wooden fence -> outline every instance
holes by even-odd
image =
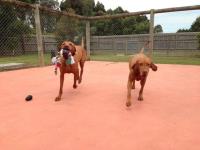
[[[134,35],[127,35],[105,36],[91,36],[90,40],[90,44],[91,53],[95,53],[97,51],[111,51],[122,52],[126,54],[132,53],[138,51],[142,46],[143,48],[144,43],[149,40],[149,34],[136,34]],[[156,50],[164,51],[169,50],[177,51],[182,50],[186,50],[189,52],[192,50],[198,50],[198,44],[197,35],[200,34],[200,33],[196,32],[190,33],[192,32],[187,32],[189,33],[169,33],[155,34],[154,37],[154,45],[153,49]],[[16,52],[25,54],[37,52],[37,42],[36,37],[37,36],[34,35],[30,36],[23,36],[23,38],[20,42],[22,43],[17,47]],[[55,36],[51,35],[46,35],[44,36],[43,37],[43,42],[44,52],[46,53],[57,50],[57,45],[58,43]]]
[[[94,52],[97,50],[105,50],[103,51],[110,50],[123,51],[126,53],[137,50],[143,47],[144,43],[149,40],[149,34],[138,34],[134,35],[126,35],[106,36],[92,36],[91,39],[91,51]],[[153,49],[156,50],[186,50],[190,51],[191,50],[197,50],[198,48],[198,44],[197,35],[200,34],[200,33],[196,32],[190,33],[192,32],[188,33],[166,33],[154,34],[154,42]]]

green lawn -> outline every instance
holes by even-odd
[[[162,64],[177,64],[194,65],[200,65],[200,56],[153,56],[153,60],[155,63]],[[131,56],[124,55],[126,56],[121,55],[117,56],[119,55],[92,55],[91,58],[91,60],[100,61],[105,61],[122,62],[127,62]]]
[[[178,64],[195,65],[200,65],[200,56],[185,56],[181,57],[175,56],[154,56],[153,59],[155,63],[160,64]],[[38,59],[38,55],[36,54],[31,54],[27,55],[11,57],[0,57],[0,64],[13,63],[24,63],[28,66],[39,66]],[[104,61],[121,62],[128,62],[128,59],[132,56],[122,55],[117,55],[105,54],[103,55],[91,55],[91,60],[96,61]],[[51,61],[50,54],[45,54],[45,65],[50,65],[51,63]]]
[[[38,55],[36,54],[30,54],[26,55],[17,56],[7,57],[0,57],[0,64],[13,63],[23,63],[27,65],[28,66],[39,66]],[[44,57],[45,55],[44,59],[45,57],[45,65],[47,65],[51,64],[51,61],[50,54],[45,54]]]

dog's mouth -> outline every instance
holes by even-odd
[[[69,48],[65,47],[66,48],[61,49],[61,54],[64,58],[65,59],[67,60],[68,59],[70,55],[70,51]]]
[[[144,75],[140,75],[136,76],[136,81],[143,80],[147,77],[147,74],[142,74]]]

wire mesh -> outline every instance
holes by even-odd
[[[12,56],[24,54],[29,52],[33,50],[29,48],[29,44],[28,46],[27,42],[31,36],[35,35],[35,29],[34,12],[32,9],[28,8],[20,7],[12,5],[5,4],[1,4],[0,7],[0,56]]]

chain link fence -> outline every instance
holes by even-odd
[[[28,65],[32,65],[36,66],[41,65],[38,49],[38,43],[37,38],[38,34],[36,28],[36,5],[32,5],[20,2],[13,1],[13,3],[5,2],[0,2],[0,63],[16,62],[20,62],[25,63]],[[69,40],[74,42],[76,44],[81,44],[81,40],[85,35],[85,21],[69,16],[63,14],[59,11],[55,11],[44,7],[40,7],[39,12],[39,26],[41,31],[42,43],[41,47],[44,58],[42,58],[46,66],[47,65],[51,64],[51,57],[57,53],[57,48],[60,43],[65,40]]]
[[[0,56],[12,56],[21,55],[29,52],[29,49],[26,42],[34,35],[35,35],[35,27],[34,14],[34,10],[28,7],[27,8],[23,7],[20,7],[13,5],[1,3],[0,8]]]
[[[123,14],[121,17],[96,19],[92,17],[86,17],[80,16],[46,8],[39,7],[39,27],[41,31],[41,35],[38,34],[36,16],[36,5],[32,5],[17,1],[0,1],[0,63],[15,62],[21,62],[30,65],[41,65],[39,52],[44,54],[44,64],[51,64],[51,55],[56,54],[58,44],[64,40],[68,40],[72,41],[76,44],[80,44],[83,37],[89,54],[93,55],[110,54],[114,56],[117,54],[131,55],[139,51],[150,38],[149,30],[150,26],[150,22],[146,15],[141,15],[138,13],[124,17]],[[160,33],[154,35],[153,55],[172,56],[186,56],[184,55],[196,56],[200,55],[199,45],[197,37],[198,33],[178,33],[168,34]],[[40,45],[41,51],[38,47],[38,36],[41,36],[41,40],[42,44]],[[148,51],[150,47],[146,47],[145,50]],[[29,62],[30,59],[33,62]]]

